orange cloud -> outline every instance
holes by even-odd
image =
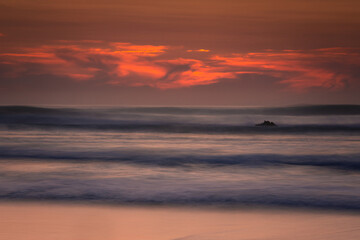
[[[116,42],[118,43],[112,43],[111,45],[115,47],[120,53],[128,53],[136,55],[145,56],[157,56],[160,54],[164,53],[168,48],[167,46],[163,46],[143,45],[133,45],[129,43],[120,43]]]
[[[235,78],[235,73],[221,71],[221,67],[212,66],[199,59],[187,59],[181,58],[165,60],[157,58],[168,50],[169,46],[137,45],[119,42],[111,43],[105,47],[100,47],[100,42],[94,42],[97,47],[86,47],[75,42],[62,41],[60,45],[46,45],[35,48],[23,48],[17,53],[4,53],[0,55],[9,64],[13,64],[15,71],[14,76],[20,76],[23,74],[49,74],[68,77],[80,81],[95,79],[99,75],[106,76],[104,81],[106,84],[134,86],[149,86],[163,89],[185,87],[197,85],[204,85],[217,82],[223,78]],[[32,71],[27,68],[31,64],[37,64],[36,70]],[[173,70],[181,67],[181,71]]]
[[[36,64],[42,66],[37,68],[37,71],[31,74],[49,74],[65,76],[78,80],[82,80],[95,78],[98,72],[106,72],[110,82],[121,82],[122,77],[133,74],[147,77],[153,79],[159,78],[166,74],[166,70],[150,61],[145,57],[155,57],[163,53],[167,47],[163,46],[139,45],[132,45],[128,43],[112,43],[110,46],[114,48],[87,47],[76,45],[46,45],[36,48],[25,48],[21,49],[21,53],[4,53],[0,55],[4,59],[10,64],[14,65],[18,76],[25,72],[29,72],[23,65]],[[126,85],[132,85],[132,82],[127,82]]]
[[[3,33],[0,33],[0,37],[5,36]]]
[[[347,66],[355,66],[360,67],[360,56],[359,51],[355,49],[337,48],[329,48],[327,49],[318,49],[309,51],[291,50],[275,51],[269,50],[264,52],[260,52],[243,54],[233,54],[230,56],[212,56],[212,58],[217,64],[228,68],[228,71],[250,71],[254,73],[272,76],[279,79],[279,83],[288,85],[290,88],[302,91],[314,87],[320,87],[334,89],[342,88],[349,79],[354,79]],[[332,68],[332,66],[337,65],[337,68]]]
[[[79,81],[100,81],[104,84],[132,86],[148,86],[162,89],[188,87],[200,85],[206,85],[220,82],[224,79],[240,79],[252,75],[265,75],[277,80],[277,82],[292,89],[303,91],[309,88],[318,87],[332,89],[338,89],[343,87],[349,82],[359,78],[360,58],[359,49],[333,48],[304,51],[300,50],[286,50],[280,51],[268,50],[241,54],[221,55],[199,55],[186,58],[179,56],[170,59],[168,52],[176,49],[168,46],[142,45],[137,45],[129,43],[115,42],[109,44],[99,41],[85,40],[83,41],[57,41],[61,44],[40,46],[32,48],[20,48],[16,52],[0,53],[0,64],[4,65],[3,69],[10,69],[5,73],[1,73],[7,77],[22,77],[30,75],[52,75],[64,77]],[[187,50],[187,52],[206,52],[210,50],[200,49],[198,50]]]
[[[187,52],[210,52],[210,50],[206,49],[199,49],[195,50],[187,50]]]
[[[187,87],[199,85],[206,85],[215,83],[225,78],[234,78],[237,76],[233,73],[229,72],[224,72],[222,67],[213,66],[205,63],[204,61],[193,59],[177,58],[179,59],[157,61],[158,63],[167,64],[169,68],[167,75],[157,83],[157,87],[167,89],[165,88],[170,88]],[[178,66],[182,67],[180,71],[172,70],[180,67]]]

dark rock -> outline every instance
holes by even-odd
[[[264,123],[257,124],[254,126],[265,126],[268,127],[266,126],[272,127],[277,126],[274,122],[266,121],[262,122]]]

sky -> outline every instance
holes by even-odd
[[[313,104],[360,104],[360,1],[356,0],[200,0],[49,0],[0,0],[0,104],[33,105],[191,105],[238,106],[271,106]]]

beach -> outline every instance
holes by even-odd
[[[252,210],[240,209],[227,210],[196,208],[107,206],[70,204],[38,203],[0,203],[0,239],[15,240],[21,239],[32,240],[115,240],[119,239],[148,240],[220,240],[224,239],[233,240],[237,239],[268,240],[306,239],[311,240],[336,240],[341,239],[354,240],[360,238],[360,216],[352,214],[285,210]]]

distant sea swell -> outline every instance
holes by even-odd
[[[98,108],[94,107],[90,108],[82,108],[85,112],[99,109],[107,109],[113,112],[122,113],[159,113],[182,114],[249,114],[272,115],[294,115],[292,116],[301,115],[360,115],[360,105],[305,105],[303,106],[277,107],[118,107]],[[69,108],[59,107],[55,108],[24,106],[0,106],[0,114],[73,114],[77,112],[79,113],[80,108]]]
[[[352,116],[360,119],[360,105],[327,105],[325,106],[308,106],[273,108],[196,108],[174,107],[139,107],[105,108],[80,109],[72,108],[47,108],[20,106],[4,106],[0,107],[0,127],[12,129],[22,129],[37,128],[51,130],[51,129],[96,130],[104,131],[151,132],[180,133],[238,134],[265,133],[275,134],[292,133],[325,133],[330,132],[360,133],[360,122],[342,123],[327,121],[326,116]],[[251,119],[272,118],[277,118],[280,116],[285,116],[289,119],[296,119],[300,117],[323,117],[316,122],[305,123],[300,121],[296,122],[291,121],[280,124],[275,128],[268,127],[268,128],[255,127],[256,120],[251,121]],[[237,123],[224,121],[222,122],[215,118],[238,116],[239,120]],[[213,121],[201,121],[201,117],[206,118],[203,116],[208,116],[208,119],[213,119]],[[243,117],[246,121],[241,121]]]

